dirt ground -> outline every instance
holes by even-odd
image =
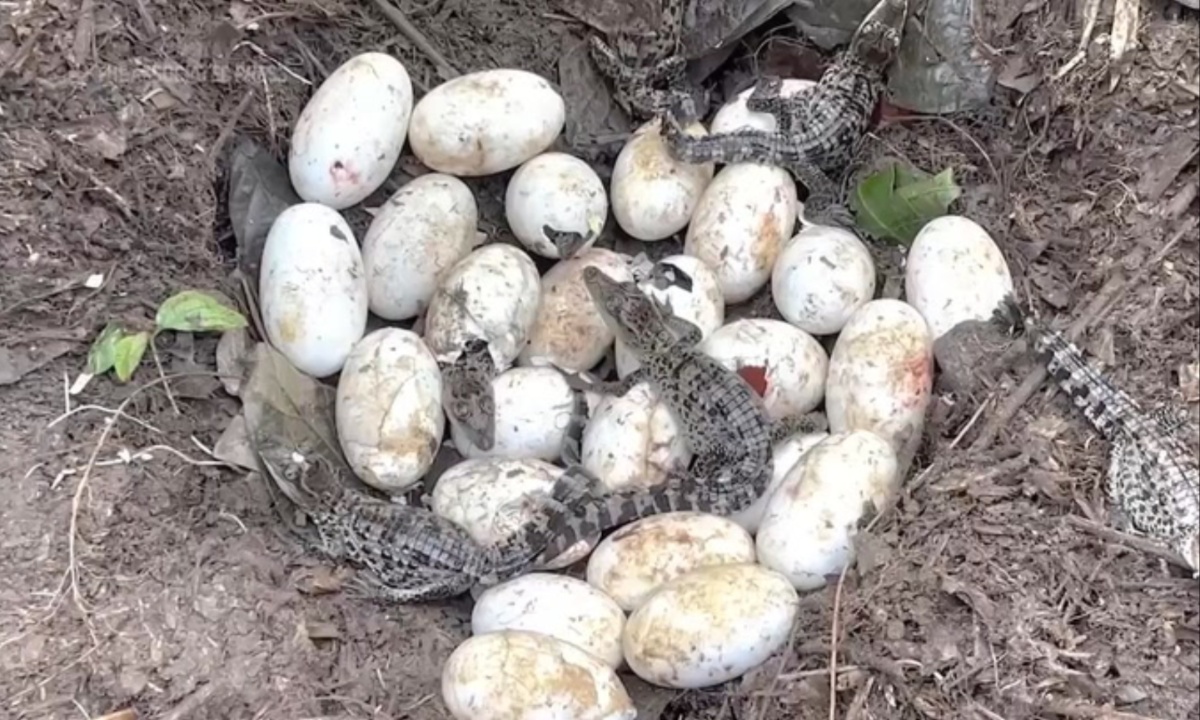
[[[66,406],[66,388],[83,366],[89,342],[107,321],[148,325],[158,302],[183,287],[225,289],[234,263],[223,186],[228,152],[241,133],[280,154],[310,88],[350,55],[367,50],[389,51],[406,62],[419,93],[440,81],[426,53],[414,49],[369,2],[233,3],[41,0],[0,4],[0,123],[0,351],[0,477],[7,487],[0,522],[0,717],[95,718],[132,708],[141,719],[443,718],[439,667],[469,629],[469,601],[388,609],[313,590],[325,569],[289,542],[263,488],[209,462],[206,454],[238,407],[211,376],[173,386],[178,412],[145,366],[130,386],[98,378]],[[881,516],[844,586],[808,595],[792,644],[760,669],[731,686],[674,698],[661,718],[829,718],[830,650],[837,651],[838,719],[1200,718],[1200,591],[1182,571],[1095,530],[1106,519],[1102,487],[1107,451],[1062,398],[1042,389],[1003,426],[993,419],[1030,367],[1020,364],[1000,382],[970,397],[937,400],[924,458],[894,511]],[[1105,15],[1086,59],[1057,80],[1046,80],[1074,54],[1083,23],[1073,4],[1005,0],[977,28],[1001,69],[994,108],[965,117],[891,121],[870,140],[867,157],[898,156],[932,172],[953,165],[964,192],[960,211],[987,227],[1009,257],[1022,301],[1064,326],[1118,273],[1131,280],[1081,343],[1139,400],[1196,408],[1200,313],[1197,14],[1165,0],[1144,0],[1137,44],[1123,68],[1108,65]],[[433,46],[460,71],[516,65],[557,81],[560,47],[579,27],[535,0],[436,0],[408,14]],[[167,373],[214,369],[215,340],[161,339],[158,350]],[[501,225],[502,178],[474,184],[489,231]],[[125,416],[98,451],[98,466],[82,492],[78,480],[115,408],[126,400]],[[78,542],[70,544],[72,504],[79,506]],[[152,459],[123,461],[122,454],[148,448]]]

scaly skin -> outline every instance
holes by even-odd
[[[552,559],[578,541],[597,532],[657,513],[688,510],[727,515],[744,509],[764,493],[773,475],[772,447],[775,441],[801,430],[815,431],[824,428],[824,418],[816,413],[772,424],[758,394],[739,376],[696,348],[702,331],[677,317],[642,292],[634,282],[614,280],[594,266],[583,270],[584,283],[606,322],[637,356],[641,364],[638,370],[616,383],[590,383],[570,376],[573,387],[621,396],[640,382],[648,382],[676,417],[694,455],[691,467],[656,487],[603,495],[598,492],[598,481],[577,464],[567,469],[553,494],[559,501],[539,507],[548,542],[541,559]]]
[[[854,221],[840,199],[844,176],[870,123],[871,117],[884,88],[884,70],[898,51],[909,0],[881,0],[864,20],[847,47],[814,86],[787,98],[780,97],[780,78],[762,78],[746,102],[749,110],[773,114],[777,121],[776,131],[743,130],[697,137],[686,135],[679,120],[668,114],[663,119],[664,135],[671,153],[680,160],[693,164],[755,162],[785,167],[810,190],[805,213],[807,217],[851,227]]]

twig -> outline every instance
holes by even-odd
[[[1110,277],[1093,298],[1079,318],[1068,328],[1065,334],[1068,340],[1074,340],[1092,325],[1102,319],[1109,311],[1116,300],[1127,288],[1136,286],[1146,275],[1159,265],[1168,252],[1185,236],[1193,231],[1198,221],[1194,218],[1183,224],[1153,257],[1147,261],[1126,281],[1119,272]],[[1012,419],[1023,404],[1029,400],[1049,375],[1045,366],[1039,366],[1031,372],[1013,394],[1001,405],[996,414],[988,422],[970,447],[971,452],[984,452],[994,442],[1002,428]]]
[[[406,17],[403,12],[386,0],[372,0],[373,4],[385,15],[414,46],[428,57],[444,80],[449,80],[462,75]]]
[[[1098,707],[1092,705],[1062,701],[1049,701],[1041,704],[1041,711],[1056,714],[1068,718],[1074,718],[1084,720],[1158,720],[1157,718]]]
[[[231,114],[222,126],[218,135],[208,152],[207,162],[211,170],[216,165],[220,152],[232,133],[238,121],[245,112],[254,96],[255,91],[252,86],[245,93]]]
[[[1191,567],[1180,557],[1173,552],[1149,540],[1122,532],[1076,515],[1068,515],[1065,519],[1068,524],[1107,541],[1112,542],[1161,558],[1190,571]]]
[[[89,58],[93,46],[95,26],[94,0],[82,0],[79,11],[73,45],[72,54],[73,64],[77,67],[84,65]]]
[[[155,339],[152,335],[149,341],[150,350],[160,378],[165,378],[165,373],[155,346]],[[182,415],[180,409],[170,388],[170,384],[164,380],[163,388],[174,411],[177,416]]]
[[[837,698],[838,655],[840,624],[840,607],[845,578],[851,563],[847,562],[840,572],[835,592],[831,625],[831,638],[828,669],[829,675],[829,709],[828,716],[829,720],[836,720]],[[863,534],[869,533],[890,508],[894,506],[894,502],[874,516],[863,530]]]
[[[0,317],[7,315],[27,305],[47,299],[63,293],[68,292],[83,286],[85,282],[78,280],[72,280],[67,285],[24,298],[0,310]]]
[[[1059,80],[1081,63],[1086,58],[1087,50],[1099,16],[1101,4],[1100,0],[1085,0],[1086,4],[1084,9],[1085,23],[1081,36],[1077,51],[1051,78],[1055,81]]]

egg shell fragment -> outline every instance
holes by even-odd
[[[831,433],[842,433],[854,430],[868,430],[890,442],[899,459],[900,475],[906,473],[921,441],[926,411],[931,398],[933,375],[933,342],[927,325],[919,312],[904,302],[891,299],[870,301],[854,313],[838,337],[831,354],[826,385],[826,412]]]
[[[806,591],[824,587],[827,575],[838,574],[854,560],[854,539],[865,510],[880,511],[898,487],[897,458],[891,447],[885,440],[870,432],[859,430],[830,436],[807,452],[799,463],[793,467],[770,498],[756,538],[756,547],[760,563],[787,576],[797,590]]]
[[[460,350],[469,339],[486,338],[498,369],[505,369],[512,364],[525,344],[537,314],[541,296],[540,281],[536,266],[526,253],[511,245],[492,243],[474,250],[450,269],[433,294],[425,318],[425,342],[441,361]]]
[[[392,170],[404,145],[413,108],[413,92],[410,78],[404,66],[396,59],[384,53],[370,52],[354,56],[333,71],[318,88],[302,110],[294,125],[288,159],[289,177],[298,196],[308,202],[320,203],[336,210],[345,209],[360,202],[381,186]]]
[[[577,233],[589,239],[586,248],[593,244],[604,228],[608,212],[608,201],[603,184],[596,172],[583,160],[561,152],[547,152],[530,159],[515,172],[506,189],[505,214],[514,236],[530,251],[544,257],[560,259],[559,250],[542,230],[545,225],[559,231]]]
[[[606,396],[599,400],[584,430],[582,441],[581,463],[609,491],[650,487],[662,483],[670,473],[684,469],[691,458],[689,447],[673,414],[647,383],[639,383],[622,397]]]
[[[316,378],[325,378],[341,370],[352,348],[365,332],[368,307],[365,273],[359,247],[349,226],[337,211],[318,203],[303,203],[289,207],[279,214],[269,230],[263,250],[259,281],[260,309],[269,342],[300,371]]]
[[[927,223],[917,235],[909,249],[906,260],[905,289],[907,301],[920,312],[928,324],[935,341],[960,322],[989,319],[1005,297],[1013,292],[1013,282],[1010,270],[1000,249],[985,229],[966,217],[952,215],[939,217]]]
[[[668,581],[696,568],[728,563],[751,563],[755,561],[754,542],[749,533],[729,519],[699,512],[684,511],[664,513],[644,518],[624,526],[601,541],[588,560],[587,581],[613,600],[625,611],[635,610],[658,588]]]
[[[589,248],[571,259],[554,264],[541,280],[540,305],[525,348],[521,351],[520,362],[524,365],[552,364],[569,372],[580,372],[593,367],[601,360],[614,339],[614,333],[604,321],[588,292],[582,278],[585,267],[597,267],[611,277],[623,281],[633,279],[627,256],[603,248]]]
[[[658,121],[654,120],[640,126],[619,153],[612,172],[610,192],[613,214],[622,230],[636,239],[648,242],[663,240],[682,230],[693,216],[701,196],[714,174],[714,163],[696,165],[685,163],[672,157],[661,134]],[[685,133],[692,136],[703,136],[708,134],[701,123],[695,123],[685,129]]]
[[[533,73],[517,69],[493,69],[466,74],[436,86],[415,104],[409,126],[409,142],[414,154],[426,166],[436,171],[463,177],[485,176],[514,168],[549,148],[561,132],[565,122],[565,104],[560,94],[543,78]]]
[[[773,451],[773,476],[765,492],[748,507],[729,516],[730,520],[736,523],[752,535],[757,533],[771,497],[789,473],[800,461],[806,452],[828,437],[827,433],[796,434],[775,445]]]
[[[755,88],[751,87],[739,93],[735,99],[725,104],[716,112],[711,123],[710,132],[714,134],[733,132],[739,130],[757,130],[765,132],[774,132],[777,128],[778,123],[775,117],[769,113],[749,111],[745,103]],[[780,96],[784,98],[791,97],[809,88],[817,86],[815,81],[793,78],[783,78],[780,89]]]
[[[514,459],[529,458],[553,461],[560,457],[564,438],[574,403],[573,392],[560,372],[552,368],[540,367],[514,367],[498,375],[492,382],[495,414],[493,447],[487,451],[481,450],[472,444],[460,425],[454,418],[450,417],[451,437],[458,452],[465,458],[497,457]]]
[[[476,202],[469,188],[459,178],[437,173],[431,173],[416,178],[395,192],[379,210],[368,228],[362,244],[363,263],[366,269],[370,311],[386,320],[399,321],[416,317],[427,307],[438,282],[447,270],[471,252],[481,242],[477,230],[478,214]]]
[[[364,483],[393,494],[404,491],[418,483],[431,466],[441,443],[444,427],[444,416],[441,404],[441,375],[436,360],[416,334],[404,329],[385,327],[366,335],[354,347],[347,359],[337,386],[335,412],[338,439],[351,468]]]
[[[723,564],[699,568],[673,579],[654,592],[627,620],[622,644],[626,661],[633,672],[651,684],[680,689],[692,689],[712,686],[738,677],[765,661],[787,641],[799,610],[799,597],[785,576],[756,564]]]
[[[548,573],[529,573],[488,589],[477,600],[471,616],[472,634],[477,635],[504,630],[525,630],[551,636],[585,650],[614,670],[618,669],[623,660],[621,638],[626,618],[623,610],[609,597],[586,582],[572,577]]]
[[[600,660],[574,645],[540,633],[517,630],[502,630],[472,637],[457,647],[446,661],[442,675],[442,698],[455,720],[636,720],[637,711],[615,672]]]
[[[511,536],[535,519],[524,506],[524,497],[531,495],[544,494],[549,496],[563,469],[544,461],[530,458],[511,459],[503,458],[478,458],[465,460],[447,469],[439,478],[430,496],[430,508],[434,513],[463,527],[478,543],[492,545]],[[568,549],[554,560],[550,569],[565,567],[585,556],[599,542],[599,532]]]
[[[855,311],[873,298],[876,287],[876,271],[870,251],[855,234],[842,228],[814,225],[803,228],[784,246],[772,271],[772,294],[775,305],[786,321],[812,335],[827,335],[839,332]]]
[[[657,264],[670,264],[687,274],[691,279],[693,288],[689,291],[678,285],[672,285],[661,289],[649,280],[639,283],[639,288],[648,295],[668,305],[676,316],[697,326],[700,330],[702,339],[707,337],[725,322],[725,302],[715,273],[704,263],[697,258],[686,255],[673,255],[661,259]],[[619,378],[623,378],[640,367],[640,363],[632,351],[618,338],[615,343],[616,364]]]
[[[737,304],[749,299],[767,283],[784,241],[791,237],[797,220],[798,208],[795,182],[787,171],[782,168],[754,163],[736,163],[722,168],[704,190],[687,230],[684,253],[701,259],[715,272],[727,304]]]
[[[749,367],[765,369],[766,391],[762,396],[769,417],[774,421],[810,412],[818,406],[823,398],[829,361],[825,350],[814,338],[803,331],[782,321],[764,318],[745,318],[728,323],[715,331],[700,344],[700,350],[734,372]]]

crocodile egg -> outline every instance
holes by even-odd
[[[820,404],[825,392],[828,357],[823,347],[812,337],[803,331],[782,321],[762,318],[747,318],[734,321],[719,328],[700,344],[700,349],[729,370],[745,373],[747,368],[760,369],[764,374],[765,392],[760,392],[769,417],[776,420],[810,412]]]
[[[753,163],[735,163],[722,168],[704,190],[687,230],[684,252],[702,260],[715,272],[727,304],[737,304],[747,300],[767,284],[784,241],[791,237],[797,221],[798,203],[795,182],[788,172],[778,167]]]
[[[636,384],[624,397],[606,396],[599,400],[583,434],[581,464],[602,482],[608,491],[650,487],[662,483],[670,473],[684,469],[692,456],[673,413],[660,400],[647,382]]]
[[[486,590],[478,597],[471,616],[472,634],[477,635],[504,630],[523,630],[541,633],[572,644],[585,650],[614,670],[618,669],[622,662],[621,636],[626,618],[623,609],[611,598],[582,580],[552,573],[528,573]]]
[[[545,258],[560,259],[559,250],[543,232],[544,225],[559,231],[577,233],[587,239],[587,243],[575,252],[591,246],[604,228],[608,212],[608,201],[603,184],[596,172],[582,159],[560,152],[547,152],[530,159],[518,169],[508,183],[505,198],[505,214],[514,236],[530,251]]]
[[[658,120],[652,120],[638,128],[619,153],[614,165],[611,181],[611,200],[613,213],[619,226],[633,238],[647,242],[663,240],[682,230],[693,216],[702,193],[713,177],[714,164],[693,165],[673,158],[660,132]],[[707,134],[702,124],[695,123],[684,130],[688,135],[702,136]]]
[[[471,637],[453,651],[443,667],[441,689],[443,700],[455,720],[635,720],[638,712],[616,673],[602,661],[581,648],[548,635],[520,630],[501,630]]]
[[[853,540],[866,509],[881,510],[898,486],[896,455],[887,442],[873,433],[861,430],[829,436],[807,452],[789,472],[769,499],[756,538],[758,557],[762,564],[787,576],[795,588],[805,591],[824,587],[826,576],[839,573],[854,560]]]
[[[854,233],[841,228],[813,225],[802,229],[784,246],[773,269],[771,281],[773,301],[786,321],[812,335],[829,335],[839,332],[854,312],[874,297],[877,273],[868,247]]]
[[[796,434],[776,444],[773,450],[773,476],[765,492],[748,507],[729,516],[729,519],[736,523],[752,534],[757,534],[768,503],[773,494],[787,476],[790,470],[798,464],[805,454],[828,436],[825,432],[807,434]]]
[[[548,461],[559,459],[565,434],[574,404],[574,394],[561,373],[553,368],[539,367],[514,367],[499,374],[492,382],[495,412],[494,421],[494,445],[489,451],[483,451],[473,445],[459,423],[454,418],[450,418],[451,437],[457,450],[466,458],[486,457],[521,458],[535,458]]]
[[[617,280],[630,280],[632,276],[627,256],[603,248],[590,248],[570,259],[556,263],[541,280],[541,302],[526,345],[522,351],[519,360],[522,365],[538,365],[551,364],[571,372],[579,372],[595,366],[613,343],[614,333],[605,322],[587,290],[582,278],[583,269],[593,265]]]
[[[777,128],[777,119],[769,113],[749,111],[745,103],[753,91],[752,87],[740,92],[735,99],[727,103],[716,112],[711,123],[710,132],[714,134],[734,132],[738,130],[759,130],[765,132],[774,132]],[[817,83],[811,80],[792,78],[783,78],[779,94],[785,98],[793,96],[811,87],[815,87]]]
[[[418,483],[431,466],[441,443],[444,427],[444,416],[441,404],[441,376],[436,360],[416,334],[404,329],[385,327],[366,335],[351,350],[337,384],[335,415],[338,439],[351,469],[367,484],[390,493],[403,492]]]
[[[733,679],[760,665],[787,642],[799,611],[799,597],[786,577],[762,566],[748,563],[714,565],[698,568],[669,581],[649,596],[630,616],[626,624],[622,643],[626,662],[636,675],[654,685],[683,689],[710,687]]]
[[[684,511],[665,513],[647,517],[624,526],[602,540],[588,560],[587,579],[590,584],[602,591],[626,611],[633,611],[655,590],[666,582],[695,568],[727,563],[751,563],[755,561],[754,541],[748,532],[729,519],[699,512]]]

